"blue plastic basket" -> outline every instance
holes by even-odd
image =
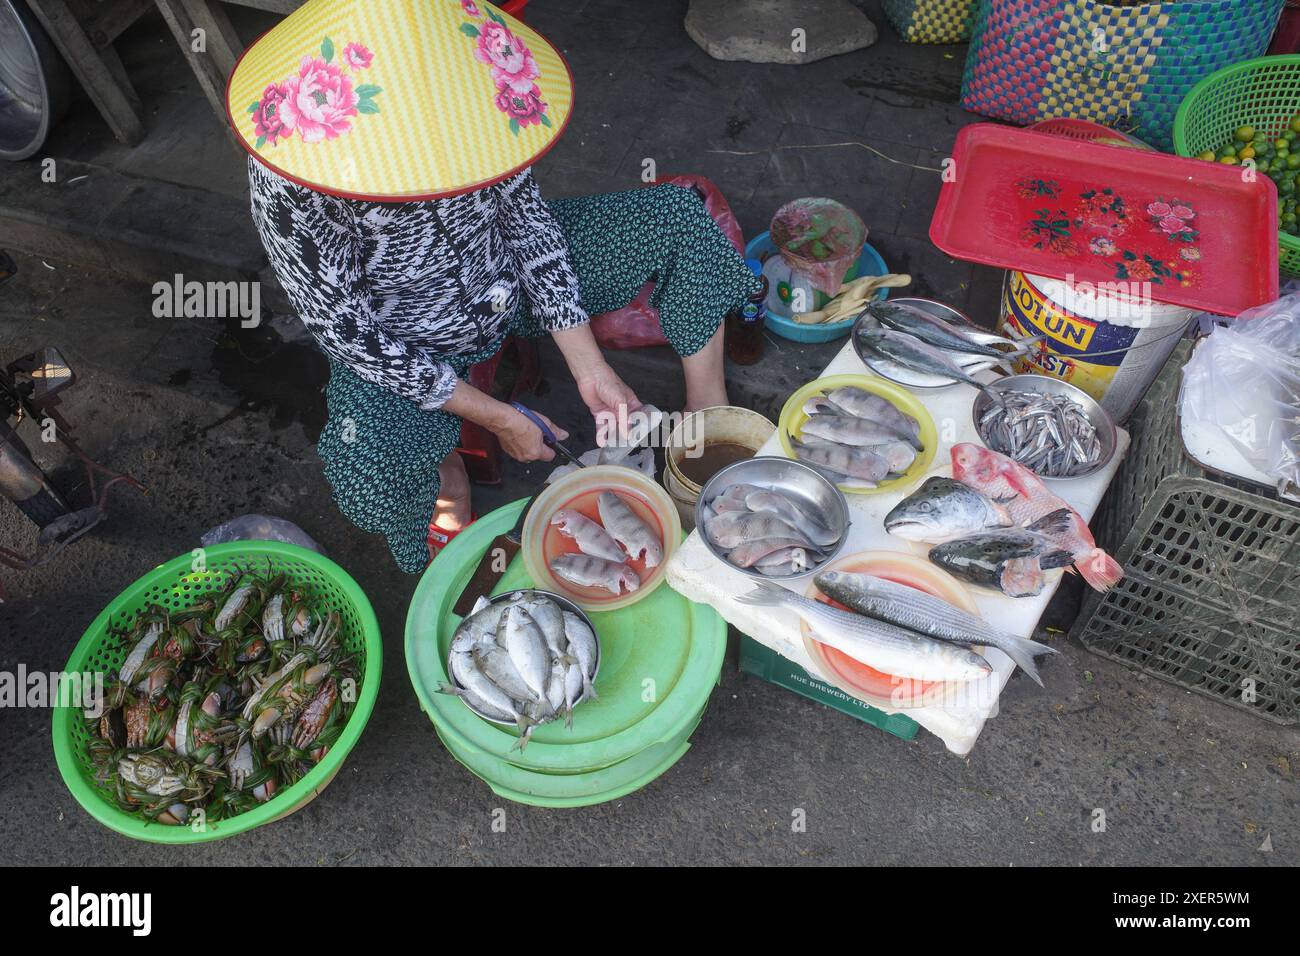
[[[777,315],[769,311],[766,320],[766,328],[782,338],[793,341],[807,343],[825,343],[848,333],[855,321],[851,318],[839,322],[817,325],[803,325]],[[864,245],[858,260],[845,274],[845,281],[864,276],[883,275],[889,271],[882,257],[869,243]],[[746,245],[745,257],[763,262],[778,252],[770,239],[770,233],[765,231],[754,238]],[[889,289],[879,289],[876,299],[884,301],[888,296]]]

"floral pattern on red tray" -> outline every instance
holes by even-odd
[[[1069,258],[1088,255],[1109,259],[1115,279],[1187,286],[1197,283],[1198,273],[1188,265],[1201,261],[1201,252],[1196,244],[1200,237],[1193,205],[1176,197],[1146,197],[1135,206],[1143,212],[1135,214],[1128,199],[1111,188],[1098,186],[1071,194],[1053,179],[1028,178],[1015,181],[1014,190],[1023,207],[1021,238],[1026,245]]]

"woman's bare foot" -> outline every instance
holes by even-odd
[[[724,327],[721,323],[717,330],[705,346],[692,355],[682,358],[686,389],[685,413],[709,407],[729,404],[725,381],[724,350],[723,345]]]
[[[463,462],[458,453],[453,452],[438,466],[441,484],[432,523],[433,527],[445,532],[455,533],[471,522],[471,486]]]

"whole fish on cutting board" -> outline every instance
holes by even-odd
[[[814,579],[818,588],[829,597],[856,612],[925,634],[936,639],[958,644],[996,647],[1005,653],[1039,685],[1043,683],[1035,662],[1036,657],[1058,653],[1054,648],[998,629],[940,598],[913,587],[868,574],[831,571],[820,574]]]
[[[905,540],[939,543],[990,529],[1010,527],[1015,523],[1006,509],[970,486],[950,478],[935,476],[928,479],[921,488],[905,498],[885,516],[884,525],[888,532]]]
[[[818,641],[836,648],[858,661],[892,676],[927,681],[947,681],[962,682],[983,678],[991,672],[991,667],[983,657],[968,648],[940,641],[904,628],[807,598],[775,585],[761,583],[756,589],[737,598],[741,603],[758,606],[782,607],[793,611],[806,621]]]
[[[1105,593],[1123,578],[1124,568],[1097,545],[1084,519],[1062,499],[1052,493],[1041,479],[1027,468],[996,452],[972,443],[959,443],[951,449],[953,478],[977,490],[1005,508],[1017,525],[1029,526],[1052,516],[1036,529],[1060,548],[1069,552],[1079,573],[1092,588]]]

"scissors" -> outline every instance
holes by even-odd
[[[512,407],[521,413],[537,426],[542,433],[544,444],[565,458],[574,465],[581,468],[585,466],[558,438],[542,418],[535,412],[518,402],[511,402]]]

